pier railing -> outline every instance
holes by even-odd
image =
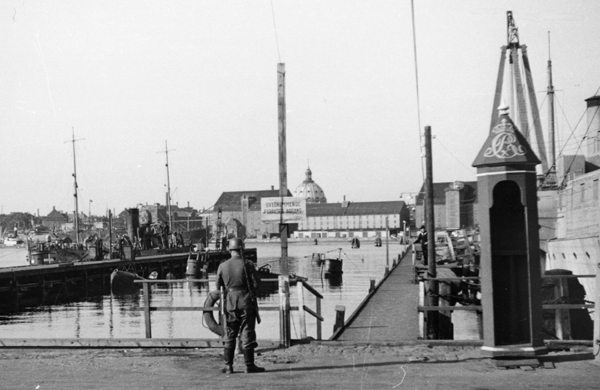
[[[291,279],[296,282],[296,286],[298,306],[289,306],[289,295],[286,300],[286,291],[289,291],[289,278],[284,278],[280,275],[279,279],[262,279],[261,282],[279,282],[280,302],[279,306],[275,306],[259,305],[259,311],[279,311],[280,313],[280,345],[286,347],[290,345],[291,341],[289,326],[290,311],[299,311],[299,319],[300,339],[307,339],[306,316],[307,313],[316,319],[316,339],[321,341],[322,333],[322,323],[324,319],[321,314],[321,301],[324,297],[308,283],[301,279]],[[135,280],[134,283],[141,283],[143,286],[143,298],[144,306],[137,309],[144,312],[145,326],[145,334],[147,339],[152,338],[152,333],[151,312],[164,311],[218,311],[222,311],[221,306],[151,306],[150,302],[151,296],[151,290],[150,285],[159,283],[164,284],[169,284],[185,282],[192,283],[213,281],[208,279],[170,279],[168,280]],[[314,311],[305,304],[304,292],[305,290],[314,295],[316,299],[316,307]]]
[[[424,337],[426,333],[425,324],[425,316],[427,312],[473,311],[482,312],[483,309],[481,305],[474,305],[458,306],[444,305],[432,306],[427,304],[429,296],[426,283],[430,281],[436,281],[440,283],[467,282],[470,287],[479,287],[480,276],[456,277],[446,277],[434,278],[423,276],[419,276],[417,267],[415,267],[415,279],[419,284],[419,304],[417,308],[419,313],[419,326],[420,336]],[[548,303],[542,304],[542,310],[556,310],[555,318],[556,322],[557,338],[563,340],[570,337],[570,319],[568,310],[573,309],[592,309],[599,305],[597,301],[596,303]],[[583,274],[581,275],[544,275],[541,279],[559,279],[560,283],[555,287],[561,296],[568,296],[568,290],[563,280],[579,278],[596,278],[596,274]],[[453,268],[453,266],[440,266],[443,268]],[[480,338],[483,336],[480,331]],[[481,321],[480,317],[477,321]]]

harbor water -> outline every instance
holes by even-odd
[[[386,246],[376,247],[372,241],[363,241],[359,249],[352,249],[348,241],[322,241],[317,246],[311,241],[289,243],[289,273],[308,278],[308,283],[323,295],[322,314],[325,320],[322,325],[322,338],[327,339],[332,335],[335,318],[335,307],[340,304],[346,307],[346,319],[367,296],[371,278],[377,283],[383,278],[386,265]],[[126,295],[107,294],[64,304],[31,307],[22,312],[0,316],[0,338],[145,338],[144,313],[138,310],[144,306],[141,289]],[[202,312],[181,311],[177,312],[161,311],[152,313],[152,338],[215,338],[219,337],[210,332],[203,321]],[[215,274],[209,274],[209,283],[180,283],[151,285],[151,305],[168,307],[203,306],[209,292],[215,289]],[[258,266],[268,265],[273,273],[279,273],[280,242],[247,243],[247,247],[256,247],[258,254]],[[279,315],[277,311],[263,311],[261,312],[262,322],[257,328],[258,339],[275,340],[279,339]],[[343,274],[337,277],[325,277],[323,267],[312,261],[312,253],[325,253],[326,258],[343,258]],[[0,248],[0,267],[26,266],[26,250],[22,248]],[[280,306],[276,283],[263,283],[259,296],[259,306]],[[389,267],[404,248],[395,241],[390,241],[389,252]],[[316,338],[316,319],[307,314],[307,335]],[[298,311],[292,311],[292,338],[299,338]],[[308,291],[304,290],[305,305],[315,311],[317,299]],[[292,306],[297,306],[297,289],[292,285],[290,297]]]

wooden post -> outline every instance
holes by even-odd
[[[389,268],[389,224],[388,217],[387,215],[385,220],[386,224],[386,268]]]
[[[306,323],[306,319],[304,307],[305,303],[304,302],[304,296],[303,292],[304,290],[304,286],[302,281],[298,280],[297,283],[298,305],[299,315],[300,339],[306,339],[307,337]]]
[[[146,334],[146,338],[152,338],[151,326],[150,301],[150,297],[149,284],[147,283],[143,283],[144,305],[145,326]]]
[[[436,278],[436,264],[435,241],[435,236],[433,186],[432,152],[431,137],[431,127],[426,125],[424,134],[425,138],[426,162],[426,208],[426,228],[428,236],[428,249],[427,253],[428,273],[428,278]],[[435,340],[439,338],[439,333],[438,312],[432,311],[427,313],[428,333],[426,338]],[[439,301],[438,297],[439,289],[437,280],[430,280],[428,283],[428,302],[430,306],[439,306]]]
[[[336,318],[333,330],[334,334],[339,328],[343,327],[345,319],[345,306],[341,305],[336,305],[335,308],[336,314]]]
[[[570,309],[555,309],[555,319],[556,337],[561,340],[567,340],[571,339],[571,332]],[[555,298],[567,297],[569,296],[568,283],[568,279],[562,278],[557,278],[558,283],[555,287]]]
[[[443,311],[438,313],[438,320],[439,326],[438,335],[439,339],[443,339],[452,340],[454,332],[452,321],[452,311]],[[443,296],[447,296],[452,294],[451,283],[449,282],[438,282],[439,293]],[[440,297],[438,302],[440,306],[451,306],[451,302],[444,298]],[[442,278],[446,275],[442,274]],[[454,276],[450,274],[447,276]]]
[[[279,151],[279,194],[283,201],[283,197],[287,196],[287,172],[286,149],[286,112],[285,89],[285,64],[279,63],[277,66],[278,104],[278,129]],[[288,225],[280,222],[281,258],[280,263],[281,274],[285,276],[289,276],[288,263],[288,245],[287,241],[288,231]]]
[[[317,340],[321,340],[322,338],[322,323],[321,321],[317,319]],[[321,298],[317,296],[316,299],[316,313],[320,316],[318,317],[322,317],[321,312]]]
[[[290,313],[289,290],[289,276],[279,275],[279,279],[280,317],[280,345],[286,348],[290,346],[291,337],[290,332]]]
[[[427,324],[424,312],[418,312],[419,334],[419,338],[425,338],[427,333]],[[419,288],[419,306],[425,306],[425,281],[418,281]]]
[[[600,307],[600,263],[597,263],[596,272],[596,282],[595,297],[594,301],[595,303],[594,322],[593,351],[595,358],[596,363],[600,363]]]

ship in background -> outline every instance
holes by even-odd
[[[550,215],[552,205],[556,211],[555,228],[555,235],[546,241],[546,254],[543,265],[545,270],[554,269],[565,269],[570,270],[577,275],[585,275],[596,274],[596,266],[600,258],[600,200],[599,196],[600,166],[600,96],[594,96],[587,99],[587,130],[582,145],[583,154],[565,155],[559,155],[557,161],[556,177],[559,184],[555,197],[546,199],[546,204],[538,203],[539,208],[546,207],[546,215]],[[595,278],[579,278],[580,283],[584,285],[588,301],[594,300],[595,292]]]
[[[510,116],[533,148],[541,163],[537,170],[539,227],[542,269],[546,271],[560,269],[571,271],[574,275],[588,275],[596,273],[596,265],[600,258],[600,201],[599,197],[600,165],[600,95],[587,98],[587,124],[585,134],[577,143],[576,154],[564,154],[565,147],[558,151],[555,132],[554,89],[552,78],[552,62],[550,56],[550,42],[548,38],[548,51],[549,55],[547,71],[548,82],[547,91],[548,142],[545,141],[526,46],[520,43],[518,30],[512,12],[507,11],[507,45],[502,47],[491,121],[490,131],[497,121],[499,105],[506,104],[511,107]],[[585,287],[587,300],[595,300],[595,278],[579,278],[579,282]]]

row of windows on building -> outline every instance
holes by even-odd
[[[401,223],[398,215],[391,215],[387,216],[383,215],[369,215],[367,216],[321,217],[308,217],[306,222],[299,223],[299,229],[306,230],[317,228],[369,228],[386,228],[386,216],[387,218],[387,226],[390,228],[399,228]]]

